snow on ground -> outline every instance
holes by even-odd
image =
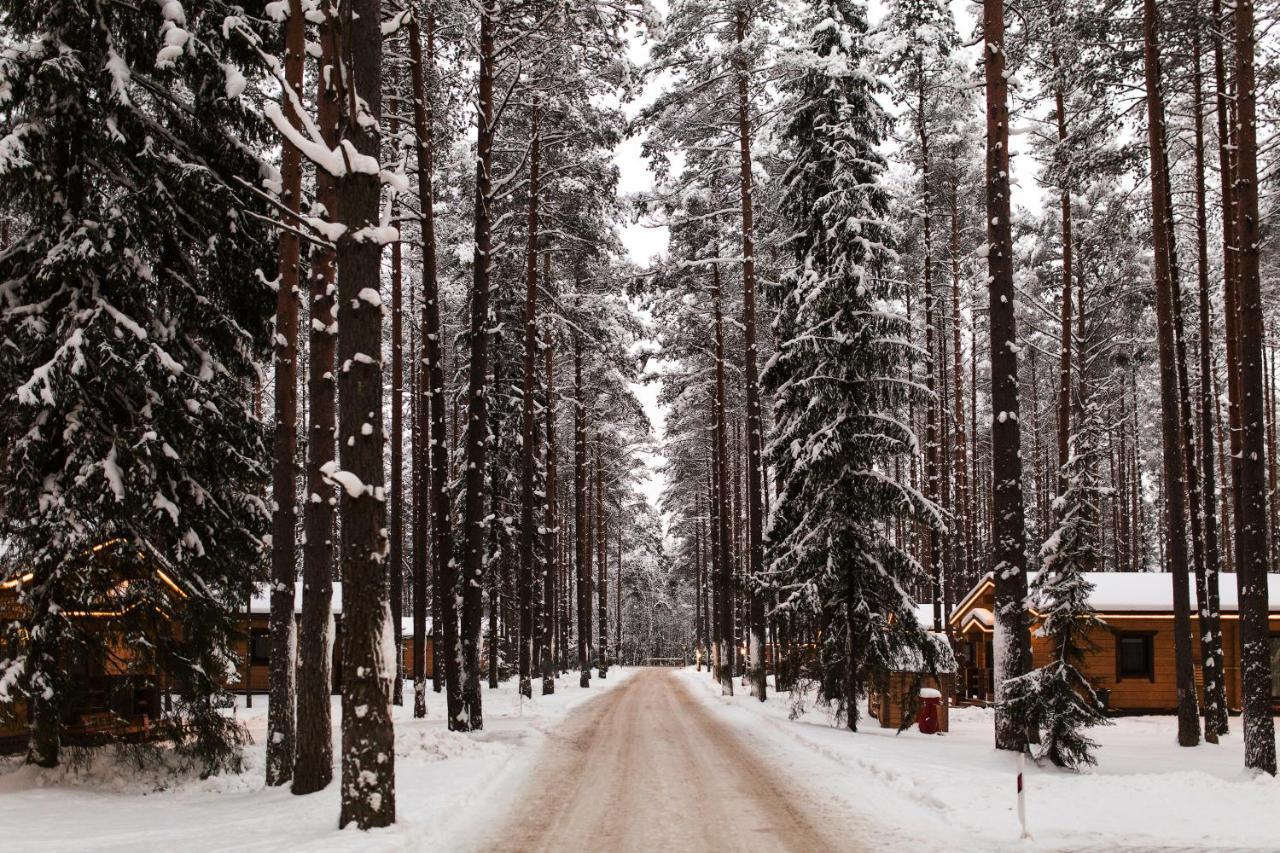
[[[411,685],[406,683],[406,705],[395,707],[397,825],[366,833],[353,828],[338,832],[338,783],[317,794],[296,798],[287,787],[266,789],[263,780],[267,697],[255,696],[252,710],[239,697],[236,713],[246,722],[254,743],[246,748],[245,772],[202,779],[167,767],[140,769],[125,754],[99,755],[86,767],[41,770],[21,766],[16,759],[0,759],[0,846],[6,853],[92,851],[313,851],[349,851],[447,850],[456,847],[451,839],[496,807],[485,795],[499,784],[512,785],[526,772],[547,731],[573,707],[619,684],[630,673],[615,666],[604,681],[593,677],[591,689],[578,688],[576,672],[558,680],[554,696],[540,697],[540,679],[534,681],[535,699],[520,701],[514,678],[484,693],[485,731],[465,734],[449,732],[444,723],[444,695],[428,692],[428,718],[413,720]],[[333,696],[335,759],[339,754],[340,699]]]
[[[792,695],[773,693],[763,705],[739,688],[733,698],[723,697],[709,674],[685,670],[679,676],[752,746],[761,749],[775,765],[810,787],[809,796],[841,797],[879,826],[882,850],[1016,849],[1021,850],[1280,850],[1280,780],[1245,774],[1239,717],[1231,718],[1232,733],[1217,744],[1188,749],[1177,746],[1174,716],[1117,717],[1113,726],[1093,729],[1099,765],[1079,774],[1028,763],[1025,774],[1029,841],[1020,842],[1016,810],[1016,756],[994,750],[992,711],[980,708],[952,708],[948,735],[926,736],[914,729],[898,734],[863,714],[856,735],[833,723],[827,710],[809,702],[801,715],[791,720]]]

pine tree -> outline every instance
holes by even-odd
[[[920,567],[886,535],[886,521],[904,515],[938,525],[937,508],[922,495],[888,475],[889,459],[914,452],[917,439],[901,417],[909,397],[923,398],[923,392],[896,379],[910,353],[901,301],[903,285],[882,274],[892,255],[888,196],[881,184],[884,162],[877,150],[887,122],[875,99],[879,87],[864,71],[869,59],[865,10],[856,0],[817,0],[806,13],[807,49],[793,58],[798,76],[791,89],[784,138],[793,155],[783,179],[782,209],[792,232],[793,265],[780,285],[770,291],[777,310],[778,352],[764,372],[765,385],[775,396],[776,435],[769,451],[781,486],[767,538],[768,570],[779,578],[787,609],[830,616],[829,636],[845,637],[842,654],[823,656],[830,666],[841,666],[839,689],[849,727],[856,728],[856,696],[864,680],[885,674],[898,653],[910,649],[932,657],[936,652],[915,620],[913,603],[902,588],[919,580]]]
[[[0,148],[0,205],[16,214],[16,233],[0,258],[0,385],[7,405],[0,407],[0,537],[11,543],[20,573],[34,576],[19,587],[19,603],[29,614],[29,643],[15,642],[19,655],[0,664],[1,702],[29,699],[33,721],[28,761],[48,767],[59,762],[60,716],[68,699],[70,662],[104,654],[107,637],[116,637],[164,675],[175,706],[160,723],[211,772],[234,762],[242,730],[220,710],[230,699],[222,682],[232,677],[235,619],[265,563],[267,444],[251,404],[256,361],[266,356],[271,297],[258,276],[273,266],[263,207],[251,191],[265,167],[247,152],[267,145],[267,127],[241,95],[255,78],[256,58],[243,40],[223,38],[223,21],[240,13],[227,3],[89,4],[69,0],[44,4],[0,3],[8,46],[0,58],[8,130]],[[91,630],[68,614],[89,609],[119,610],[108,631]],[[239,17],[243,30],[260,39],[270,36],[263,22]]]
[[[1003,707],[1012,722],[1022,729],[1040,731],[1041,738],[1034,747],[1036,758],[1046,758],[1059,767],[1075,768],[1096,763],[1093,753],[1097,745],[1082,732],[1086,727],[1106,723],[1105,710],[1096,692],[1081,670],[1086,653],[1095,651],[1088,634],[1103,625],[1089,602],[1093,586],[1083,574],[1096,569],[1101,559],[1095,543],[1101,491],[1097,481],[1098,447],[1102,427],[1094,409],[1086,403],[1084,418],[1072,440],[1072,447],[1063,474],[1067,487],[1055,504],[1059,526],[1040,548],[1042,568],[1032,584],[1031,595],[1035,610],[1043,616],[1036,636],[1047,639],[1052,650],[1050,662],[1006,682]]]

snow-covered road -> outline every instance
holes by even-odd
[[[731,727],[721,723],[672,671],[660,669],[636,670],[623,686],[573,712],[547,739],[534,769],[520,781],[506,819],[474,842],[474,848],[489,851],[717,851],[796,851],[884,849],[855,816],[828,802],[804,795],[758,756]]]

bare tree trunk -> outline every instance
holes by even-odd
[[[1218,541],[1214,413],[1212,391],[1212,366],[1210,354],[1211,328],[1209,293],[1208,229],[1205,173],[1203,81],[1201,63],[1201,28],[1197,23],[1194,42],[1193,72],[1195,153],[1195,183],[1199,326],[1199,364],[1200,380],[1199,409],[1201,440],[1200,446],[1204,488],[1202,506],[1204,539],[1204,558],[1197,576],[1197,596],[1204,699],[1205,735],[1207,741],[1214,744],[1228,729],[1228,715],[1225,692],[1224,659],[1220,619],[1219,566],[1221,558]]]
[[[449,729],[466,729],[462,700],[462,652],[458,630],[457,579],[454,558],[451,499],[448,483],[449,461],[448,416],[444,377],[441,295],[438,285],[433,201],[434,153],[434,128],[432,104],[426,83],[427,73],[434,74],[434,15],[427,15],[427,53],[424,61],[417,17],[410,17],[410,43],[417,148],[419,201],[421,210],[423,296],[421,314],[424,348],[421,382],[424,388],[424,407],[429,420],[427,510],[430,517],[433,588],[433,681],[439,682],[443,663]]]
[[[535,469],[535,415],[534,411],[535,363],[537,344],[537,262],[539,231],[540,153],[540,107],[535,93],[532,116],[528,199],[525,297],[524,312],[524,341],[522,386],[521,459],[521,510],[519,552],[519,607],[520,611],[519,690],[522,696],[532,697],[534,545]]]
[[[461,585],[462,591],[463,699],[466,729],[483,729],[482,699],[479,683],[483,574],[488,525],[485,506],[488,425],[487,400],[489,354],[492,181],[491,177],[494,111],[493,82],[495,0],[485,0],[480,6],[479,67],[477,90],[477,150],[474,234],[473,285],[471,298],[468,406],[465,440],[464,490],[465,500],[463,511],[464,533]]]
[[[1235,42],[1237,95],[1236,148],[1236,238],[1239,280],[1239,341],[1241,400],[1241,447],[1244,459],[1261,460],[1266,452],[1262,404],[1263,313],[1259,266],[1260,233],[1257,164],[1254,15],[1252,2],[1235,3]],[[1267,499],[1264,465],[1258,464],[1242,464],[1237,524],[1238,583],[1245,751],[1245,766],[1275,775],[1277,769],[1274,724],[1271,706],[1272,679],[1268,622]]]
[[[596,467],[597,581],[596,588],[599,615],[597,661],[598,676],[602,679],[607,678],[609,662],[608,655],[608,601],[607,514],[604,487],[603,467],[600,446],[599,436],[597,436],[596,451]]]
[[[1172,269],[1172,212],[1169,208],[1168,175],[1155,0],[1143,0],[1144,48],[1148,114],[1156,301],[1162,401],[1162,425],[1164,472],[1165,534],[1173,589],[1175,665],[1178,696],[1179,742],[1183,747],[1199,744],[1198,715],[1191,647],[1189,580],[1186,541],[1185,470],[1179,412],[1174,293]]]
[[[1060,195],[1061,238],[1062,242],[1062,282],[1060,356],[1057,414],[1057,433],[1058,495],[1065,494],[1067,487],[1066,467],[1070,451],[1070,428],[1072,369],[1072,334],[1073,306],[1072,302],[1073,248],[1071,195],[1065,180]],[[1063,146],[1067,140],[1067,132],[1064,97],[1061,87],[1056,85],[1054,93],[1058,143]],[[1055,71],[1059,71],[1056,50],[1054,54]]]
[[[756,297],[751,157],[751,130],[749,110],[747,60],[743,50],[747,24],[747,5],[741,2],[736,6],[737,76],[739,147],[739,171],[743,256],[743,305],[745,394],[746,398],[747,490],[747,553],[745,585],[748,597],[749,669],[747,673],[751,694],[763,702],[767,692],[767,679],[763,655],[765,637],[764,592],[758,588],[763,568],[763,429],[760,406],[756,337]]]
[[[734,642],[734,602],[732,549],[730,543],[730,522],[727,498],[729,493],[726,424],[724,345],[719,264],[712,264],[713,281],[712,292],[714,320],[716,375],[713,431],[715,448],[715,470],[719,547],[719,570],[718,601],[720,605],[720,655],[718,675],[724,695],[733,695],[734,660],[736,653]]]
[[[935,366],[934,325],[937,312],[932,280],[932,232],[929,135],[927,127],[924,82],[921,60],[917,57],[917,79],[921,82],[917,94],[916,117],[922,164],[921,185],[922,225],[922,271],[925,321],[925,384],[930,396],[925,408],[925,495],[931,501],[938,503],[940,473],[938,407],[936,402],[937,378]],[[940,535],[936,527],[931,526],[925,533],[923,544],[924,564],[932,585],[933,631],[942,631],[942,610],[943,588]]]
[[[542,695],[554,694],[556,670],[556,648],[560,645],[556,636],[557,582],[559,569],[559,522],[557,516],[557,456],[555,423],[557,396],[554,371],[554,337],[548,328],[544,349],[544,363],[546,394],[546,489],[543,539],[545,556],[543,579],[544,608],[543,612]],[[544,260],[544,282],[550,288],[550,254]]]
[[[962,593],[973,581],[973,544],[970,536],[972,511],[967,470],[968,445],[966,427],[960,293],[962,280],[959,259],[961,250],[959,210],[959,187],[953,187],[951,206],[952,326],[953,342],[953,406],[955,425],[954,451],[953,455],[956,517],[954,524],[953,539],[955,543],[953,571],[956,578],[964,578],[957,592]]]
[[[582,374],[583,360],[581,334],[575,330],[574,335],[575,399],[575,554],[576,582],[578,663],[580,674],[580,687],[590,687],[592,652],[590,646],[591,628],[590,576],[591,550],[589,536],[590,525],[589,510],[589,485],[585,391]]]
[[[318,244],[311,253],[309,359],[310,425],[307,448],[306,484],[308,497],[304,504],[303,590],[299,654],[297,709],[297,745],[292,788],[294,794],[307,794],[326,788],[333,776],[330,697],[332,691],[330,646],[333,627],[331,611],[336,493],[323,474],[336,455],[335,358],[337,326],[335,320],[335,259],[333,249]],[[337,146],[340,103],[334,81],[337,31],[333,21],[326,16],[319,37],[321,51],[317,79],[317,123],[326,146]],[[316,198],[332,221],[339,216],[335,179],[320,167],[316,171]]]
[[[392,373],[390,411],[391,416],[390,539],[387,569],[388,573],[393,636],[396,656],[391,699],[395,705],[403,705],[402,650],[402,631],[404,558],[403,553],[404,525],[403,450],[403,386],[404,382],[403,359],[403,303],[401,242],[397,240],[391,245],[391,341]],[[393,137],[397,135],[397,122],[393,121],[389,125]]]
[[[294,602],[297,567],[296,546],[297,509],[296,504],[297,357],[299,301],[300,241],[297,231],[301,197],[302,170],[301,151],[286,142],[281,151],[281,204],[289,212],[280,234],[274,345],[275,387],[272,500],[271,588],[269,622],[270,649],[268,725],[265,776],[267,786],[283,785],[292,779],[295,746],[294,693],[295,635]],[[290,0],[285,30],[285,84],[292,94],[284,98],[284,115],[295,129],[302,124],[294,103],[302,104],[302,83],[305,59],[304,22],[301,0]]]
[[[708,588],[712,598],[708,606],[711,636],[709,670],[715,680],[721,678],[723,632],[721,612],[724,596],[720,585],[723,581],[721,562],[723,558],[720,548],[720,520],[718,490],[718,468],[716,443],[714,438],[716,399],[713,391],[710,402],[713,421],[713,433],[708,454],[708,472],[707,495],[709,527],[709,542],[711,577]]]
[[[379,294],[382,244],[362,236],[379,225],[380,182],[377,174],[351,171],[339,178],[337,188],[344,231],[337,241],[339,314],[339,441],[341,470],[333,475],[343,487],[340,497],[344,623],[341,810],[339,827],[353,822],[362,829],[391,825],[395,820],[394,736],[389,705],[393,661],[384,660],[383,636],[390,631],[385,572],[386,547],[383,455],[381,346],[383,315]],[[346,49],[349,64],[342,76],[347,87],[342,141],[376,162],[380,151],[377,129],[381,111],[380,75],[382,66],[380,0],[351,0]]]
[[[987,112],[986,178],[990,343],[993,421],[991,430],[993,546],[996,614],[996,701],[1003,699],[1005,680],[1025,674],[1031,667],[1030,635],[1026,610],[1027,582],[1025,559],[1026,536],[1023,504],[1016,347],[1015,294],[1013,278],[1008,145],[1008,86],[1005,70],[1003,0],[984,0],[985,77]],[[997,703],[995,723],[995,742],[998,749],[1020,751],[1025,747],[1029,733],[1018,728]]]

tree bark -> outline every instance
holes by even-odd
[[[288,213],[279,235],[279,261],[274,341],[275,391],[272,487],[272,533],[269,629],[270,644],[268,733],[266,752],[265,781],[268,786],[283,785],[292,779],[295,746],[294,691],[295,635],[294,603],[297,568],[296,549],[297,508],[296,503],[297,357],[299,302],[300,241],[298,233],[302,177],[302,158],[300,150],[285,142],[281,154],[281,203]],[[301,0],[290,0],[285,29],[284,82],[293,95],[284,97],[284,115],[295,129],[302,124],[293,101],[302,104],[302,83],[305,59],[305,25]]]
[[[606,679],[609,665],[608,652],[608,603],[607,516],[602,459],[599,434],[595,450],[596,488],[596,541],[597,577],[596,588],[599,624],[598,628],[599,646],[597,650],[597,674],[602,679]]]
[[[342,491],[340,497],[344,624],[341,811],[339,827],[354,823],[362,829],[391,825],[395,820],[394,736],[389,703],[394,661],[384,660],[383,636],[390,631],[386,584],[386,509],[384,492],[381,357],[383,317],[380,301],[369,297],[380,290],[382,244],[365,236],[379,224],[380,181],[377,174],[351,171],[338,179],[339,206],[346,229],[337,242],[338,279],[339,439]],[[350,0],[344,80],[347,86],[343,142],[376,162],[380,149],[377,129],[381,111],[381,0]]]
[[[306,794],[326,788],[333,776],[330,697],[332,691],[330,643],[333,629],[331,612],[336,493],[323,472],[335,459],[336,400],[335,363],[337,325],[335,321],[335,251],[318,244],[311,253],[308,391],[311,403],[306,476],[307,499],[304,505],[303,591],[299,652],[297,711],[297,745],[292,788],[294,794]],[[333,21],[326,16],[319,35],[320,57],[317,78],[317,123],[326,146],[337,147],[340,104],[334,81],[337,31]],[[339,217],[335,179],[320,167],[316,171],[316,198],[331,222]]]
[[[1254,59],[1255,47],[1253,3],[1237,1],[1234,15],[1237,96],[1236,145],[1236,237],[1238,272],[1241,423],[1241,452],[1240,499],[1236,524],[1245,754],[1245,767],[1277,774],[1274,723],[1271,706],[1271,669],[1268,618],[1267,503],[1264,458],[1266,452],[1263,416],[1263,313],[1259,265],[1260,223],[1259,219]]]
[[[387,570],[388,574],[393,635],[395,646],[395,666],[391,699],[395,705],[403,705],[402,650],[402,632],[404,556],[403,419],[404,380],[403,361],[403,324],[402,261],[401,242],[397,240],[391,245],[391,343],[392,373],[390,411],[391,416],[390,539]],[[397,123],[393,120],[389,125],[393,137],[397,136]]]
[[[720,610],[719,670],[717,674],[722,687],[722,695],[733,695],[733,681],[736,651],[734,639],[734,605],[736,597],[733,587],[733,562],[730,541],[730,512],[727,501],[729,491],[727,451],[724,349],[724,342],[719,263],[712,264],[712,296],[714,319],[715,353],[715,400],[713,408],[713,426],[715,486],[718,524],[718,553],[719,557],[717,602]]]
[[[996,615],[996,701],[1003,699],[1005,680],[1025,674],[1032,667],[1028,618],[1024,603],[1027,596],[1025,516],[1023,506],[1018,391],[1015,307],[1012,249],[1008,143],[1008,86],[1005,70],[1003,0],[984,0],[984,66],[987,110],[986,181],[990,342],[993,421],[991,430],[993,550]],[[1019,729],[998,703],[995,718],[995,742],[998,749],[1020,751],[1026,746],[1029,732]]]
[[[528,199],[523,353],[521,445],[521,510],[519,552],[519,598],[520,618],[519,689],[521,695],[532,698],[534,540],[535,494],[535,415],[534,411],[535,363],[537,344],[537,265],[539,230],[540,154],[540,107],[535,93],[532,114]]]
[[[473,284],[471,299],[468,407],[465,440],[462,579],[463,709],[466,717],[459,724],[473,730],[483,729],[482,699],[479,683],[483,574],[488,525],[486,521],[487,405],[490,330],[489,323],[491,248],[492,163],[494,108],[493,83],[495,1],[487,0],[480,6],[479,63],[476,124],[477,128],[474,233]]]
[[[749,650],[747,675],[751,694],[763,702],[767,693],[767,677],[764,663],[765,623],[764,609],[765,593],[761,587],[763,568],[763,430],[760,405],[756,336],[756,284],[755,280],[753,188],[747,59],[744,52],[747,22],[747,5],[740,2],[736,8],[737,74],[739,148],[739,179],[743,258],[743,305],[747,464],[747,558],[744,582],[748,599]]]
[[[1073,307],[1072,301],[1073,247],[1071,193],[1064,176],[1060,197],[1061,237],[1062,243],[1062,283],[1060,351],[1057,414],[1057,460],[1058,464],[1057,493],[1064,496],[1068,485],[1066,471],[1070,450],[1070,426],[1073,340],[1072,335]],[[1064,95],[1060,85],[1055,87],[1055,105],[1058,145],[1066,145],[1067,135]],[[1054,56],[1055,72],[1059,72],[1056,50]]]
[[[557,586],[559,567],[559,555],[557,507],[557,455],[555,421],[557,396],[554,371],[554,339],[548,328],[543,350],[546,393],[546,487],[543,540],[544,550],[543,585],[544,606],[543,610],[542,695],[552,695],[555,689],[557,638],[556,634]],[[544,282],[550,287],[550,257],[548,254],[544,263]]]
[[[971,537],[972,510],[967,469],[968,445],[966,427],[960,293],[961,287],[960,254],[961,250],[959,208],[959,186],[954,186],[952,194],[951,206],[952,327],[953,339],[954,418],[955,430],[953,461],[954,467],[955,503],[958,516],[955,521],[954,542],[954,575],[963,579],[958,592],[962,592],[973,583],[973,543]]]
[[[1195,185],[1198,289],[1200,394],[1199,401],[1201,467],[1203,471],[1203,510],[1204,550],[1203,570],[1197,576],[1197,596],[1204,697],[1205,735],[1207,741],[1214,744],[1228,729],[1228,723],[1220,615],[1219,568],[1221,557],[1218,540],[1214,402],[1212,391],[1211,334],[1207,207],[1205,171],[1204,116],[1205,105],[1203,91],[1201,28],[1197,23],[1194,42],[1193,72],[1195,155]]]
[[[582,374],[583,362],[581,333],[574,331],[575,408],[575,532],[576,552],[575,556],[578,660],[580,675],[580,687],[590,687],[592,658],[591,639],[590,569],[591,565],[588,464],[585,391]]]
[[[1179,745],[1192,746],[1199,744],[1198,715],[1191,647],[1189,580],[1186,540],[1185,470],[1178,403],[1180,394],[1177,371],[1174,289],[1172,269],[1172,212],[1169,208],[1168,175],[1155,0],[1143,0],[1144,60],[1147,96],[1148,136],[1151,164],[1151,192],[1156,300],[1162,405],[1162,434],[1163,438],[1165,534],[1173,590],[1175,666],[1178,697]]]

